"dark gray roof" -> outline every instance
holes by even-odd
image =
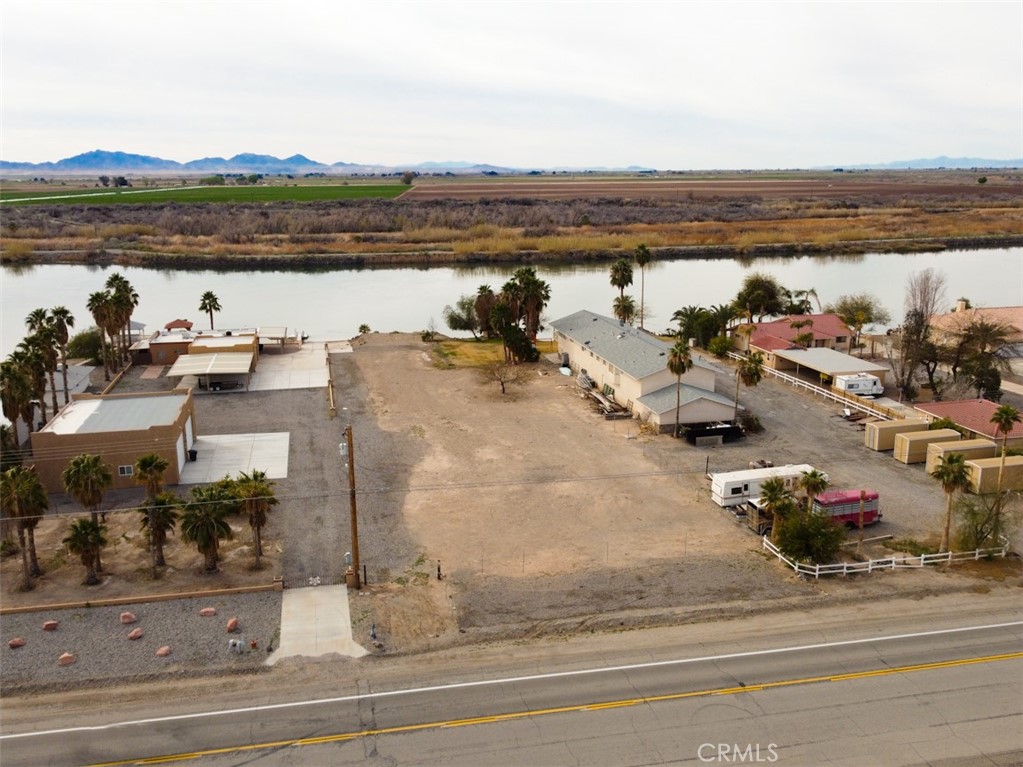
[[[640,397],[637,401],[653,412],[660,414],[676,408],[676,385],[672,384]],[[721,395],[683,383],[679,386],[680,392],[679,403],[681,407],[698,400],[706,400],[730,407],[734,407],[734,401]],[[740,410],[745,409],[740,405]]]
[[[636,379],[641,379],[665,369],[667,365],[667,354],[672,346],[651,334],[612,318],[596,314],[587,310],[580,311],[549,323],[550,326],[593,351],[596,355]],[[695,365],[705,366],[694,360]]]

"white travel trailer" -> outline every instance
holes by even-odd
[[[799,480],[803,474],[814,470],[813,465],[801,464],[716,473],[710,474],[712,500],[718,505],[726,508],[745,504],[748,499],[759,496],[762,483],[769,478],[776,477],[782,479],[788,489],[796,491]]]
[[[884,388],[879,378],[870,374],[862,373],[837,375],[834,381],[834,389],[858,396],[872,396],[884,394]]]

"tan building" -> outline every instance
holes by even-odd
[[[84,453],[101,455],[113,475],[113,488],[136,487],[133,466],[139,456],[154,452],[169,461],[164,480],[167,485],[177,484],[195,437],[195,418],[191,391],[179,390],[140,394],[78,395],[41,429],[31,435],[32,460],[44,486],[49,493],[64,492],[62,474],[70,460]]]
[[[671,345],[649,333],[615,319],[582,310],[550,323],[561,355],[567,355],[570,368],[576,373],[585,372],[605,395],[637,416],[668,430],[675,422],[677,379],[667,368],[667,358]],[[679,424],[708,423],[733,420],[734,404],[730,399],[714,393],[715,372],[695,359],[693,366],[681,379]]]
[[[256,329],[193,331],[182,326],[160,331],[132,345],[130,350],[134,365],[173,365],[182,355],[226,352],[248,352],[253,355],[252,370],[258,359],[260,343]]]
[[[811,315],[791,315],[770,321],[743,325],[733,332],[733,345],[741,352],[753,350],[766,352],[794,347],[797,337],[804,334],[813,335],[809,348],[825,348],[847,353],[852,350],[853,332],[836,314],[813,314]]]

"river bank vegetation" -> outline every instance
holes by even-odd
[[[978,193],[934,193],[767,196],[705,196],[554,199],[528,197],[499,199],[364,199],[301,201],[158,203],[5,205],[1,257],[4,263],[31,262],[102,263],[188,268],[231,268],[343,266],[614,260],[645,244],[655,259],[716,256],[933,250],[951,247],[1001,247],[1023,243],[1023,197],[1013,185],[978,187]]]

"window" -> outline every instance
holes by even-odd
[[[131,465],[122,465],[118,467],[118,475],[122,477],[129,477],[133,476],[134,472],[134,467]]]
[[[836,339],[836,343],[844,343],[848,340],[846,336],[836,336],[835,341]]]

